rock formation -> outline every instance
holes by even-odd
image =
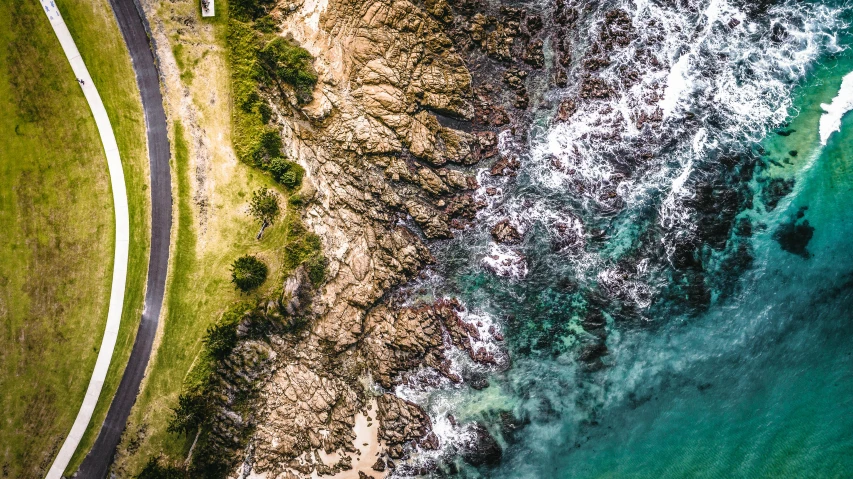
[[[451,369],[445,352],[453,347],[465,350],[474,362],[499,364],[501,355],[483,346],[479,329],[460,318],[461,305],[453,299],[402,308],[387,298],[392,289],[412,279],[433,260],[425,242],[449,237],[471,224],[480,205],[470,194],[479,185],[467,167],[498,155],[496,133],[488,128],[511,121],[504,106],[494,106],[485,91],[475,96],[471,75],[442,21],[408,0],[331,0],[327,3],[276,6],[269,14],[280,23],[281,34],[311,52],[319,80],[308,103],[287,88],[263,90],[274,112],[273,121],[280,129],[286,155],[306,169],[303,191],[306,226],[321,238],[328,263],[326,280],[307,302],[305,271],[298,270],[285,282],[279,308],[286,317],[306,317],[304,327],[279,331],[270,341],[276,359],[252,406],[255,429],[245,463],[268,477],[302,477],[317,473],[331,474],[349,469],[355,454],[355,418],[375,395],[382,455],[372,468],[357,471],[366,475],[408,455],[415,446],[431,450],[440,446],[428,415],[416,405],[390,393],[405,372],[428,366],[453,381],[462,381]],[[483,46],[494,56],[506,59],[519,25],[490,34]],[[430,13],[450,12],[446,4],[430,3]],[[526,60],[538,65],[540,57],[533,47]],[[366,389],[364,380],[373,381],[374,389]]]

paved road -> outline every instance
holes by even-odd
[[[107,473],[136,397],[150,357],[163,300],[169,255],[172,204],[170,171],[169,167],[170,153],[166,122],[159,82],[158,72],[142,18],[133,0],[109,0],[129,50],[141,94],[146,123],[149,154],[152,214],[151,248],[144,309],[134,345],[120,384],[94,446],[85,458],[78,472],[78,479],[103,479]]]
[[[93,414],[107,374],[116,342],[122,315],[128,263],[129,241],[129,220],[126,185],[120,156],[113,129],[101,98],[71,35],[53,0],[41,0],[41,4],[80,85],[94,118],[105,153],[110,177],[115,217],[115,242],[113,272],[106,325],[97,359],[84,398],[74,422],[47,474],[48,479],[58,479],[70,460],[80,441]]]

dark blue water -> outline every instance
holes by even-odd
[[[840,129],[823,145],[819,133],[823,104],[843,100],[842,78],[853,70],[848,7],[843,4],[788,2],[759,14],[726,2],[700,2],[696,16],[641,1],[623,5],[640,25],[653,15],[674,31],[705,31],[686,39],[667,37],[668,67],[648,75],[648,84],[661,83],[667,117],[658,131],[642,133],[618,123],[624,134],[609,144],[578,134],[603,115],[601,105],[584,106],[568,125],[552,126],[546,114],[532,131],[529,144],[504,146],[522,151],[524,168],[517,182],[494,184],[503,190],[483,215],[487,226],[506,216],[526,234],[519,247],[496,246],[484,228],[439,248],[441,268],[425,285],[433,296],[461,296],[472,319],[496,325],[504,332],[512,366],[502,371],[471,365],[459,357],[459,370],[487,374],[490,386],[483,390],[449,384],[437,391],[406,386],[399,392],[425,405],[448,452],[465,433],[446,418],[451,413],[459,423],[481,421],[504,448],[500,465],[475,470],[456,461],[462,477],[520,478],[667,477],[853,477],[853,114],[843,115]],[[600,193],[613,185],[614,159],[646,134],[666,145],[653,149],[654,161],[614,186],[621,204],[612,209]],[[574,165],[586,187],[581,189],[552,167],[554,156]],[[787,22],[787,40],[764,44],[777,21]],[[721,29],[734,16],[752,30],[736,35]],[[627,103],[642,91],[624,91],[612,104]],[[678,259],[685,243],[693,245],[691,261]],[[557,100],[570,93],[555,91],[545,97]]]

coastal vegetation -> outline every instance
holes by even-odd
[[[269,97],[272,88],[296,89],[285,82],[296,77],[300,85],[307,85],[305,71],[312,71],[308,58],[291,44],[275,44],[266,51],[280,68],[281,84],[269,84],[271,77],[260,65],[261,50],[276,38],[268,24],[240,21],[265,16],[256,12],[247,17],[228,13],[236,11],[234,5],[218,6],[217,18],[200,20],[214,29],[202,31],[167,21],[168,48],[174,56],[178,74],[167,78],[167,82],[181,82],[189,91],[199,112],[197,126],[175,121],[173,135],[176,220],[176,233],[164,308],[163,329],[143,387],[133,411],[117,459],[117,469],[132,477],[221,477],[227,458],[218,453],[215,431],[216,403],[233,348],[240,347],[237,332],[238,324],[251,324],[249,337],[262,342],[267,330],[285,327],[271,322],[262,314],[264,306],[282,294],[283,280],[302,267],[311,285],[319,285],[325,276],[326,265],[317,236],[310,233],[301,220],[303,168],[283,155],[281,138]],[[200,155],[197,128],[215,128],[228,133],[209,158]],[[197,15],[196,4],[180,1],[167,7],[188,16]],[[242,387],[237,409],[252,398],[251,384]],[[254,235],[255,220],[265,226],[262,237]],[[227,98],[226,102],[205,102],[209,94]],[[238,163],[221,153],[233,147]],[[208,184],[200,172],[206,166],[213,180]],[[223,47],[215,51],[200,47],[214,42]],[[167,111],[179,100],[166,96]],[[237,284],[233,272],[250,283]],[[259,263],[265,266],[266,274],[260,274]],[[204,85],[192,78],[206,77]]]
[[[0,229],[5,237],[0,246],[0,310],[5,325],[0,337],[0,407],[5,417],[0,427],[0,464],[8,477],[41,477],[50,465],[78,411],[96,359],[107,314],[113,265],[114,227],[112,197],[105,155],[91,112],[51,26],[38,3],[15,1],[0,4],[0,59],[0,145]],[[106,1],[90,0],[82,2],[56,1],[106,106],[121,154],[128,196],[131,232],[127,282],[121,329],[101,397],[80,449],[87,450],[102,422],[129,355],[141,313],[147,262],[148,234],[147,159],[141,107],[130,60]]]
[[[274,111],[261,96],[275,88],[280,93],[289,88],[295,93],[298,103],[311,102],[311,93],[317,81],[310,54],[291,40],[276,35],[274,21],[265,14],[267,5],[262,2],[231,2],[227,24],[227,42],[231,75],[234,108],[232,112],[234,149],[240,160],[269,171],[276,179],[289,188],[294,188],[299,182],[302,172],[298,164],[283,159],[281,139],[277,128],[270,123]]]

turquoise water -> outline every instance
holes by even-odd
[[[439,431],[448,428],[444,417],[451,412],[459,422],[478,421],[486,425],[504,449],[498,466],[473,469],[456,460],[459,477],[522,478],[705,478],[853,478],[853,114],[844,115],[841,129],[822,147],[817,133],[822,103],[831,103],[844,75],[853,71],[853,54],[848,50],[820,56],[790,92],[792,101],[786,125],[768,124],[766,138],[747,147],[761,156],[752,177],[743,179],[754,200],[741,205],[737,218],[749,218],[753,234],[728,240],[749,252],[749,260],[730,263],[738,248],[704,251],[712,297],[706,306],[686,309],[667,291],[675,276],[663,267],[646,278],[652,305],[634,308],[623,316],[610,301],[602,306],[607,324],[606,353],[594,367],[578,359],[581,348],[597,340],[583,330],[581,320],[593,303],[583,280],[582,255],[569,258],[554,253],[543,225],[531,225],[523,250],[530,272],[522,278],[497,278],[471,260],[484,251],[483,236],[451,243],[438,252],[445,269],[434,293],[458,295],[471,307],[488,312],[504,330],[513,365],[504,371],[487,371],[490,386],[480,392],[462,384],[427,393],[406,392],[427,407]],[[613,232],[596,247],[601,256],[626,258],[646,228],[658,221],[643,219],[649,208],[638,207],[609,222]],[[773,178],[793,180],[793,189],[770,211],[761,193]],[[799,233],[814,228],[805,247],[786,252],[779,240],[785,225],[799,225]],[[519,197],[541,194],[534,180],[522,176],[513,194]],[[442,439],[452,443],[453,433],[443,432]],[[840,43],[848,42],[846,31],[839,33]],[[773,133],[785,129],[787,137]]]

